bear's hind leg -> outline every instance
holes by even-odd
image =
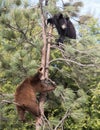
[[[27,111],[31,113],[33,116],[39,117],[41,115],[39,107],[37,103],[30,103],[32,104],[27,106]]]
[[[39,117],[41,117],[41,113],[39,107],[40,106],[36,103],[31,104],[29,107],[28,105],[28,110],[32,115],[36,117],[36,124],[39,124],[41,127],[42,123],[42,118]]]
[[[16,106],[19,118],[20,121],[25,122],[25,110],[21,107],[17,106],[17,108]]]

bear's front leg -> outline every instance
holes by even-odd
[[[54,40],[58,43],[55,45],[58,45],[63,44],[65,37],[64,36],[60,36],[59,39]]]

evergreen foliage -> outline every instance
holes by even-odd
[[[65,39],[64,44],[60,47],[56,47],[55,42],[55,38],[59,36],[54,28],[52,36],[52,42],[50,68],[50,75],[49,73],[50,78],[56,82],[57,86],[56,90],[48,94],[47,99],[45,106],[45,113],[47,120],[43,126],[45,130],[84,130],[100,130],[100,100],[99,102],[100,94],[100,32],[100,26],[97,19],[92,17],[94,16],[88,17],[88,15],[83,17],[83,20],[81,16],[78,30],[79,34],[76,40]],[[15,91],[16,87],[24,78],[34,74],[40,66],[41,58],[41,49],[43,44],[42,33],[42,27],[40,13],[39,4],[30,6],[28,1],[14,0],[6,0],[4,1],[0,0],[0,130],[26,130],[35,129],[34,123],[34,119],[31,115],[27,114],[27,122],[23,125],[18,119],[13,99],[13,95]],[[55,0],[49,0],[48,6],[44,6],[44,14],[47,19],[47,15],[52,15],[57,12],[61,12],[65,15],[67,15],[70,17],[74,17],[78,16],[79,11],[83,4],[80,2],[74,2],[66,3],[60,8],[56,3],[59,1]]]

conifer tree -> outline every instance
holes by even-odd
[[[72,0],[68,3],[66,3],[62,0],[57,4],[58,0],[43,0],[43,8],[45,20],[49,17],[53,16],[55,13],[60,12],[64,15],[69,15],[70,19],[76,20],[74,24],[78,32],[77,39],[75,40],[71,40],[66,38],[63,45],[57,46],[55,40],[58,36],[57,31],[53,28],[52,36],[49,35],[48,26],[46,26],[46,36],[52,38],[49,66],[49,78],[56,82],[57,86],[55,91],[47,95],[47,101],[44,108],[45,112],[45,115],[43,128],[46,130],[70,129],[68,130],[96,129],[100,129],[99,118],[99,102],[100,62],[100,44],[99,46],[100,38],[100,25],[98,24],[98,20],[89,15],[80,17],[78,15],[83,4]],[[41,51],[43,46],[42,27],[42,23],[39,2],[35,6],[33,2],[31,5],[26,1],[16,0],[6,0],[4,1],[0,0],[0,109],[0,129],[21,129],[25,130],[30,129],[35,129],[35,125],[33,122],[33,118],[31,115],[27,115],[29,123],[23,124],[17,121],[17,117],[16,112],[14,105],[13,99],[13,95],[17,85],[26,77],[35,73],[37,69],[41,64]],[[78,25],[77,27],[76,22]]]

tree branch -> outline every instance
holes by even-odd
[[[0,91],[0,96],[5,97],[13,97],[15,95],[11,94],[5,94],[1,92]]]
[[[17,28],[12,26],[13,25],[11,25],[7,23],[6,26],[10,28],[11,29],[15,30],[23,34],[24,37],[26,41],[34,47],[36,47],[36,45],[35,45],[27,38],[26,33],[23,32],[23,30],[21,30],[19,26],[17,25],[19,24],[16,24]]]
[[[57,58],[55,59],[50,61],[49,64],[53,63],[51,62],[62,61],[68,64],[70,63],[68,62],[73,63],[79,66],[84,67],[94,67],[96,65],[92,64],[83,64],[70,59]]]
[[[44,118],[47,123],[50,130],[53,130],[53,128],[52,128],[50,123],[46,117],[47,116],[43,115]]]
[[[69,115],[70,117],[71,109],[70,107],[66,112],[62,119],[61,119],[57,125],[54,129],[55,130],[57,130],[59,127],[64,121]]]
[[[13,101],[3,100],[2,99],[1,104],[3,103],[12,104],[19,106],[21,105]]]

